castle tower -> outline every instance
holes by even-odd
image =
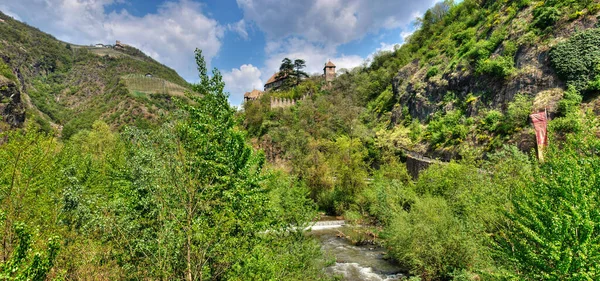
[[[330,61],[328,61],[325,65],[324,70],[323,68],[324,72],[325,81],[329,83],[330,82],[331,82],[335,79],[336,75],[336,66]]]

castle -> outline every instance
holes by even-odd
[[[256,100],[260,98],[264,93],[268,91],[275,90],[282,86],[285,80],[289,78],[287,75],[279,75],[279,72],[272,75],[264,86],[264,92],[256,89],[250,92],[246,92],[244,95],[244,102]],[[327,84],[331,85],[332,81],[336,79],[336,66],[329,60],[325,65],[323,69],[323,74],[321,75],[324,79]],[[292,106],[296,104],[296,100],[285,98],[274,98],[272,97],[270,102],[271,108],[283,108]],[[302,100],[308,96],[304,95],[301,99]]]
[[[336,77],[336,66],[329,60],[325,65],[323,69],[324,73],[323,75],[327,83],[331,83]]]

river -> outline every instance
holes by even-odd
[[[354,281],[362,280],[373,281],[382,281],[401,280],[403,276],[400,268],[396,264],[384,259],[384,249],[374,246],[354,246],[346,239],[337,237],[338,231],[344,231],[345,226],[333,226],[331,227],[321,227],[313,228],[311,234],[321,241],[322,249],[325,255],[330,257],[334,257],[337,262],[325,269],[328,274],[342,276],[343,280]]]

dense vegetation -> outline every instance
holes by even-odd
[[[1,41],[0,79],[23,85],[34,106],[25,128],[2,132],[0,142],[0,279],[19,280],[119,280],[302,280],[325,279],[319,245],[301,230],[320,212],[344,216],[348,222],[366,226],[392,259],[404,267],[414,280],[599,280],[600,243],[599,182],[599,124],[600,63],[598,15],[600,4],[589,0],[508,1],[464,0],[439,2],[419,19],[420,28],[399,48],[377,54],[367,66],[342,71],[331,85],[319,77],[302,78],[303,60],[285,60],[282,69],[293,79],[277,91],[269,91],[237,112],[228,105],[220,73],[214,70],[210,78],[200,51],[196,55],[201,83],[189,86],[178,75],[130,47],[117,57],[100,56],[83,47],[67,45],[0,14],[7,24],[0,24],[0,33],[9,39]],[[121,76],[149,72],[189,90],[186,98],[129,91]],[[543,108],[550,113],[550,146],[544,150],[545,161],[540,163],[533,152],[535,140],[528,115]],[[441,158],[416,178],[410,176],[403,161],[415,154]],[[286,108],[270,108],[271,96],[297,99],[296,105]],[[53,136],[49,121],[64,126],[61,139]],[[360,230],[347,234],[358,243],[367,238]],[[104,105],[81,111],[89,103]],[[27,57],[19,48],[33,52]],[[112,125],[123,125],[118,133]]]
[[[27,128],[3,133],[0,154],[0,214],[1,240],[0,276],[7,280],[82,279],[116,280],[121,279],[184,280],[311,280],[321,276],[319,244],[303,234],[303,228],[315,215],[314,204],[305,197],[305,189],[291,178],[264,166],[264,156],[252,150],[239,130],[235,129],[234,110],[228,105],[220,74],[216,70],[209,79],[203,59],[199,51],[197,57],[201,82],[192,87],[203,96],[191,95],[194,106],[181,103],[179,112],[159,128],[151,130],[129,127],[119,134],[112,132],[106,123],[97,120],[91,129],[79,132],[64,142],[40,132],[31,123]]]
[[[344,216],[348,221],[371,225],[390,255],[420,280],[598,280],[596,267],[599,242],[596,238],[600,220],[596,211],[598,124],[598,39],[600,4],[595,1],[492,1],[466,0],[456,4],[452,1],[439,2],[419,19],[419,27],[407,41],[393,51],[379,53],[366,66],[341,71],[331,86],[318,77],[306,79],[296,87],[268,92],[256,101],[246,103],[240,117],[255,146],[264,150],[268,159],[305,183],[321,211]],[[550,123],[551,147],[546,150],[546,162],[540,164],[535,157],[535,138],[528,114],[545,109],[553,117]],[[414,179],[409,176],[402,161],[414,153],[439,158],[445,163],[435,164]],[[311,96],[290,108],[269,108],[270,97],[300,98],[306,94]]]

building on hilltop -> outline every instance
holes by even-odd
[[[255,100],[256,100],[261,97],[264,93],[265,92],[255,89],[254,90],[250,92],[246,92],[244,95],[244,102]]]
[[[282,86],[284,82],[288,77],[287,75],[280,75],[280,72],[278,72],[272,75],[264,86],[264,90],[267,91],[269,90],[278,88]]]
[[[114,47],[117,48],[122,48],[129,47],[129,45],[125,44],[118,40],[117,39]]]
[[[336,66],[329,60],[325,65],[323,69],[324,73],[323,75],[325,79],[325,81],[329,83],[333,81],[336,77]]]

